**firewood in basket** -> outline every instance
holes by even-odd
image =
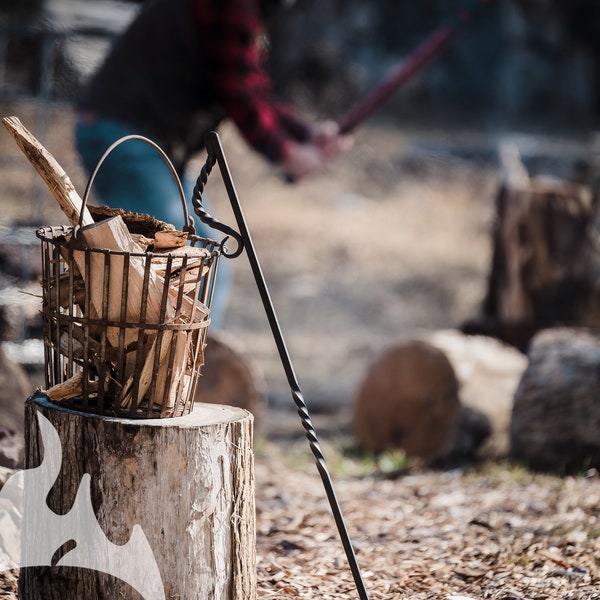
[[[188,236],[187,232],[175,231],[157,231],[154,236],[153,251],[165,251],[165,249],[172,249],[185,246]]]
[[[100,252],[90,252],[90,270],[86,271],[84,251],[74,251],[73,256],[79,270],[88,280],[91,290],[91,301],[98,316],[113,321],[121,320],[122,299],[125,303],[125,317],[128,322],[139,322],[141,317],[142,299],[146,299],[145,323],[159,323],[161,316],[163,286],[151,269],[146,286],[144,277],[145,259],[140,256],[109,254],[109,280],[105,283],[105,255]],[[117,216],[91,226],[82,228],[80,232],[81,237],[89,248],[107,249],[120,252],[143,253],[141,249],[132,239],[121,217]],[[107,337],[113,348],[119,345],[119,327],[107,327]],[[173,317],[173,310],[167,297],[167,304],[164,308],[164,318],[168,320]],[[126,345],[137,338],[137,333],[133,330],[127,333],[125,340]],[[128,280],[124,282],[125,260],[128,260]],[[104,306],[104,290],[108,282],[108,300]],[[127,287],[126,298],[122,298],[125,283]]]
[[[58,402],[79,397],[82,395],[83,385],[83,377],[82,373],[77,373],[72,377],[65,381],[55,385],[44,392],[50,400],[54,402]],[[98,382],[88,382],[88,393],[95,393],[98,388]]]
[[[83,309],[85,298],[85,285],[80,275],[73,275],[73,293],[70,297],[69,290],[69,284],[70,272],[61,273],[58,279],[53,279],[50,283],[48,296],[49,298],[49,304],[48,308],[53,312],[57,311],[56,300],[56,287],[58,284],[58,303],[61,308],[67,309],[72,305],[76,305]]]
[[[207,273],[209,266],[207,261],[210,257],[210,253],[206,248],[189,246],[182,246],[184,247],[166,249],[154,255],[152,264],[153,268],[157,274],[164,277],[166,273],[169,257],[171,262],[170,273],[170,278],[177,277],[185,265],[186,272],[190,272],[195,279],[197,280]],[[198,268],[202,269],[200,273],[196,272]],[[188,282],[190,277],[185,277]]]
[[[80,213],[83,203],[74,186],[64,170],[47,149],[25,128],[17,117],[6,117],[1,120],[5,127],[32,165],[48,186],[54,197],[72,225],[78,225],[80,218]],[[94,222],[92,217],[86,207],[83,214],[82,225],[88,225]]]

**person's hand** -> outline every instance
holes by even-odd
[[[326,163],[341,152],[349,149],[353,142],[352,137],[340,135],[337,123],[330,121],[316,124],[311,139],[305,143],[291,143],[288,147],[286,156],[283,162],[283,168],[286,175],[292,181],[299,179],[323,168]]]
[[[339,129],[338,123],[331,121],[324,121],[315,126],[311,140],[321,151],[324,158],[328,160],[332,159],[341,152],[349,150],[353,144],[353,138],[349,135],[341,135]]]

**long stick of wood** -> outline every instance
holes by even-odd
[[[4,117],[2,123],[38,173],[48,186],[72,226],[79,224],[80,213],[83,203],[73,184],[64,170],[52,155],[43,146],[23,125],[17,117]],[[95,223],[86,206],[83,216],[82,225],[88,225]]]

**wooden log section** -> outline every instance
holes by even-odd
[[[420,340],[407,340],[384,351],[373,363],[359,387],[354,408],[353,421],[356,438],[363,449],[378,455],[389,450],[402,449],[408,456],[429,462],[442,457],[450,448],[458,426],[460,411],[460,400],[458,394],[458,382],[453,368],[445,354],[430,343]]]
[[[600,295],[597,282],[600,271],[600,255],[597,237],[598,209],[598,197],[589,185],[548,178],[529,178],[518,156],[512,156],[510,162],[503,156],[505,175],[496,197],[496,216],[493,233],[493,253],[486,296],[479,316],[463,326],[463,332],[470,334],[482,334],[496,337],[526,351],[531,338],[541,329],[561,325],[598,327],[600,323]]]
[[[54,197],[72,225],[78,225],[80,218],[80,213],[83,203],[73,184],[61,166],[52,155],[23,125],[17,117],[6,117],[1,120],[5,127],[32,165],[48,186]],[[86,207],[82,219],[82,225],[88,225],[94,222],[92,217]]]
[[[35,467],[55,469],[48,481],[49,495],[43,487],[37,498],[25,489],[25,512],[36,542],[31,549],[25,543],[20,582],[20,597],[24,600],[64,600],[85,598],[154,599],[186,600],[193,599],[255,600],[256,594],[254,481],[252,446],[253,420],[251,414],[240,408],[198,403],[189,415],[168,419],[134,420],[109,418],[62,409],[50,402],[39,392],[26,401],[26,471]],[[47,438],[48,421],[60,438],[59,460]],[[90,517],[97,528],[81,527],[72,514]],[[27,551],[46,556],[38,567],[27,562]],[[123,565],[131,563],[140,575],[135,586],[135,573],[123,572]],[[121,552],[122,559],[111,562],[102,552]],[[146,539],[148,552],[140,552],[142,532]],[[158,571],[161,590],[152,587]],[[99,567],[112,564],[112,576]],[[86,546],[91,552],[86,560]]]

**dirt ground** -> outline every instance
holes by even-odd
[[[531,474],[500,459],[449,471],[420,470],[394,479],[383,477],[373,465],[344,455],[344,446],[351,442],[348,426],[354,394],[371,361],[386,348],[404,338],[456,327],[476,315],[485,292],[491,252],[489,232],[494,218],[494,196],[500,178],[494,152],[505,134],[443,130],[437,131],[370,125],[358,132],[353,149],[318,176],[291,186],[245,147],[233,129],[224,126],[221,137],[296,371],[319,432],[371,598],[536,600],[550,598],[589,600],[600,598],[600,479],[594,470],[573,479]],[[233,263],[234,287],[222,332],[253,365],[266,399],[258,428],[256,458],[258,579],[260,598],[357,598],[316,470],[310,461],[264,313],[244,254]],[[10,138],[0,132],[0,225],[20,222],[53,225],[65,222]],[[85,184],[70,142],[72,115],[68,107],[53,107],[44,141],[81,191]],[[217,173],[207,185],[214,216],[225,222],[234,223]],[[36,134],[36,115],[29,106],[5,107],[5,114],[15,114]],[[4,576],[5,592],[0,581],[0,598],[14,598],[14,579]],[[586,153],[580,141],[562,140],[564,153]],[[551,143],[540,142],[550,152]],[[200,161],[191,170],[199,173]]]

